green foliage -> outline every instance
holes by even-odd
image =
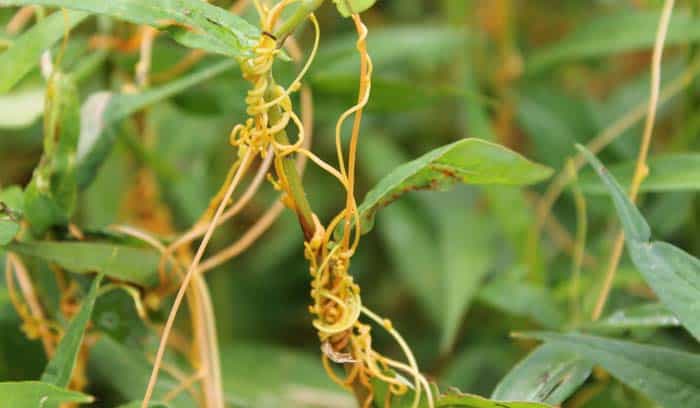
[[[113,17],[134,23],[150,25],[156,28],[169,30],[176,41],[186,46],[192,46],[235,57],[247,53],[254,43],[257,30],[244,20],[207,3],[194,0],[120,0],[105,2],[99,2],[88,0],[41,0],[37,1],[21,0],[4,0],[5,5],[43,5],[69,8]],[[171,19],[185,28],[172,27]],[[187,29],[194,29],[202,32],[192,32]]]
[[[539,71],[566,60],[582,58],[597,57],[633,50],[650,49],[654,43],[658,17],[658,12],[626,10],[620,13],[598,17],[584,24],[557,43],[534,54],[529,60],[527,70],[533,72]],[[700,19],[682,12],[676,12],[671,21],[665,44],[668,46],[672,45],[693,43],[700,40]],[[616,41],[609,41],[612,37]]]
[[[436,407],[453,408],[461,407],[470,408],[545,408],[550,406],[545,404],[529,402],[521,402],[499,401],[490,400],[479,396],[459,393],[448,393],[448,394],[439,398],[436,403]]]
[[[48,383],[33,381],[25,381],[21,382],[0,382],[0,393],[3,397],[3,404],[9,407],[39,407],[57,403],[68,403],[72,402],[79,403],[88,403],[94,401],[93,397],[77,392],[67,390]]]
[[[421,190],[444,190],[456,183],[481,184],[527,185],[543,180],[551,174],[551,170],[543,166],[531,162],[523,157],[500,146],[478,139],[465,139],[432,151],[410,162],[400,166],[381,180],[366,196],[360,207],[360,213],[363,233],[367,233],[372,229],[376,212],[387,206],[407,192]]]
[[[234,61],[223,61],[198,71],[160,87],[136,94],[116,94],[100,92],[91,95],[85,102],[81,111],[81,118],[80,141],[77,154],[78,168],[78,182],[81,187],[86,187],[93,179],[99,167],[104,161],[113,146],[116,135],[115,126],[122,120],[154,103],[173,96],[204,81],[216,76],[235,66]]]
[[[644,345],[631,342],[607,339],[599,337],[575,334],[533,333],[525,335],[565,348],[602,367],[625,383],[663,406],[693,406],[699,403],[700,396],[698,364],[700,359],[696,354],[661,347]]]
[[[42,53],[64,36],[65,32],[85,19],[88,15],[83,12],[72,11],[65,13],[54,13],[15,40],[9,48],[0,54],[0,94],[6,93],[38,64]]]
[[[670,244],[663,242],[650,242],[651,230],[641,214],[625,195],[622,189],[615,179],[610,176],[603,166],[591,153],[584,150],[587,158],[604,182],[612,197],[624,230],[628,248],[631,258],[648,283],[666,306],[679,318],[681,322],[693,335],[696,339],[700,339],[700,319],[695,312],[700,305],[700,291],[700,260],[688,254],[684,251]]]
[[[555,405],[562,403],[578,389],[586,380],[590,374],[593,367],[590,362],[580,357],[574,350],[563,348],[553,344],[544,344],[536,349],[511,370],[497,386],[491,397],[500,400],[511,400],[543,402]]]
[[[49,362],[41,377],[41,381],[61,387],[67,387],[69,383],[84,336],[89,321],[98,295],[98,291],[102,278],[101,274],[93,280],[90,290],[84,300],[79,312],[71,321],[57,348],[53,357]]]
[[[24,199],[22,189],[16,186],[12,186],[0,191],[0,245],[5,245],[11,242],[20,229],[20,219],[24,206]]]
[[[68,76],[56,71],[48,80],[44,125],[44,134],[43,153],[40,163],[34,171],[31,182],[25,190],[24,203],[24,213],[35,235],[40,236],[50,227],[67,224],[75,209],[77,197],[76,160],[80,131],[80,116],[77,90],[73,80]]]
[[[35,257],[56,264],[69,271],[82,274],[95,272],[102,273],[109,277],[146,286],[153,284],[156,280],[156,271],[159,258],[158,254],[152,250],[126,245],[97,242],[69,242],[34,241],[30,242],[19,242],[8,245],[8,249],[24,255]]]
[[[53,407],[72,402],[103,407],[140,408],[162,331],[176,291],[202,237],[171,252],[179,269],[161,252],[194,226],[205,227],[232,164],[246,152],[230,142],[231,127],[256,113],[251,84],[288,88],[311,53],[314,36],[308,14],[313,11],[321,27],[319,49],[298,89],[290,86],[290,99],[269,105],[267,121],[290,108],[309,124],[304,135],[315,160],[308,159],[299,188],[327,233],[331,220],[338,220],[331,251],[349,225],[336,215],[349,205],[342,179],[349,171],[351,117],[339,130],[345,168],[341,170],[334,138],[337,117],[356,102],[361,85],[358,33],[350,13],[362,13],[373,70],[368,104],[363,112],[353,176],[361,224],[361,245],[332,259],[332,268],[345,268],[361,291],[362,306],[380,316],[371,326],[371,351],[405,362],[404,339],[434,395],[434,407],[506,408],[595,407],[643,408],[700,406],[699,229],[700,129],[699,58],[700,8],[692,2],[675,2],[661,66],[661,92],[646,176],[634,204],[626,197],[637,160],[649,93],[649,64],[663,2],[550,2],[465,2],[461,0],[304,0],[291,3],[264,35],[253,2],[184,0],[0,0],[0,264],[9,268],[0,286],[0,407]],[[227,407],[351,408],[363,404],[370,391],[357,379],[347,391],[330,380],[321,358],[342,381],[355,364],[317,338],[309,312],[309,265],[303,255],[323,234],[301,240],[295,197],[283,194],[284,208],[279,219],[266,218],[300,153],[272,151],[285,157],[260,176],[261,187],[233,218],[218,226],[201,262],[232,248],[238,256],[202,276],[209,286],[190,286],[174,324],[149,406],[173,408],[211,407],[202,380],[219,374],[197,351],[219,352],[221,380]],[[407,385],[400,397],[380,378],[369,378],[373,407],[412,407],[415,393],[411,369],[378,360],[376,370]],[[621,222],[627,245],[600,319],[590,319],[606,277],[612,240]],[[258,155],[228,203],[229,209],[244,200],[262,161]],[[266,59],[268,51],[276,62],[257,79],[250,58]],[[563,186],[572,159],[575,166],[591,161]],[[339,171],[330,175],[318,167],[319,159]],[[292,141],[298,137],[291,120],[285,130]],[[585,143],[610,170],[591,154],[575,148]],[[423,389],[419,408],[430,407]],[[614,208],[600,195],[611,194]],[[201,318],[214,311],[214,323]],[[244,5],[240,16],[228,11]],[[272,8],[279,0],[260,1]]]
[[[338,10],[343,16],[348,17],[354,13],[360,13],[368,9],[373,6],[376,0],[333,0],[337,6]]]
[[[700,187],[700,154],[673,154],[671,155],[660,155],[653,158],[648,163],[649,175],[642,184],[640,191],[646,192],[697,191]],[[607,192],[605,185],[593,172],[588,172],[581,175],[580,184],[582,189],[589,194],[599,194]],[[609,170],[613,177],[618,180],[624,185],[629,185],[634,171],[634,163],[630,162],[610,167]]]

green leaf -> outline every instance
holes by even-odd
[[[142,401],[135,401],[121,405],[116,408],[141,408],[142,405]],[[169,405],[164,403],[158,402],[149,402],[148,407],[151,408],[169,408]]]
[[[166,30],[172,25],[168,23],[171,19],[195,32],[187,34],[187,30],[174,30],[174,39],[184,45],[201,47],[206,43],[206,49],[222,52],[229,56],[235,57],[246,55],[255,44],[259,34],[257,29],[241,18],[223,9],[198,0],[117,0],[103,1],[81,0],[2,0],[5,5],[41,5],[61,7],[85,11],[91,13],[105,15],[137,24],[143,24]]]
[[[52,14],[28,30],[14,41],[12,46],[0,54],[0,94],[8,91],[39,63],[41,54],[58,40],[63,37],[65,33],[85,19],[88,15],[82,12],[72,11],[64,13],[59,11]],[[3,1],[2,4],[11,5],[7,2]],[[33,4],[37,2],[26,2]]]
[[[0,191],[0,246],[5,245],[12,241],[20,229],[20,217],[24,207],[24,198],[22,189],[17,186],[12,186]]]
[[[492,246],[494,233],[487,219],[476,208],[476,203],[466,200],[455,194],[449,197],[446,203],[440,205],[438,239],[442,266],[440,276],[442,280],[441,291],[433,296],[432,302],[442,304],[439,321],[442,327],[441,351],[447,352],[453,345],[466,312],[495,258]]]
[[[659,19],[659,12],[623,10],[625,11],[611,15],[604,15],[586,23],[565,37],[560,41],[535,53],[529,57],[526,67],[526,72],[533,73],[546,69],[552,66],[569,60],[610,55],[625,52],[646,49],[653,47]],[[700,19],[678,11],[674,13],[670,22],[668,32],[666,37],[665,46],[694,43],[700,40]]]
[[[27,187],[24,200],[24,213],[35,235],[41,235],[51,226],[66,224],[74,211],[77,199],[76,166],[76,154],[80,129],[80,115],[77,89],[72,77],[56,72],[50,77],[46,91],[46,105],[44,119],[44,130],[43,153],[40,163],[34,171],[31,182]]]
[[[91,349],[89,364],[90,372],[94,374],[95,382],[108,385],[115,390],[128,401],[139,400],[143,398],[151,372],[151,363],[146,359],[140,344],[128,347],[117,342],[105,334],[95,344]],[[161,372],[153,394],[154,402],[164,398],[167,393],[179,385],[167,372]],[[169,406],[173,408],[190,408],[198,406],[188,392],[182,392],[169,402]]]
[[[35,241],[37,242],[13,243],[8,245],[8,249],[29,256],[36,257],[45,261],[57,264],[63,268],[75,273],[102,273],[111,278],[122,280],[148,287],[157,281],[157,267],[159,260],[159,255],[153,250],[117,244],[90,242],[65,242]]]
[[[492,400],[476,395],[459,393],[455,392],[451,392],[441,397],[436,401],[435,408],[455,408],[459,407],[468,408],[546,408],[552,406],[536,402],[502,401],[498,401]]]
[[[59,343],[53,356],[46,367],[41,377],[41,381],[63,387],[67,387],[69,383],[80,349],[87,325],[90,319],[95,302],[98,295],[98,290],[103,277],[102,275],[98,275],[93,281],[90,290],[84,299],[80,310],[71,321]]]
[[[544,287],[536,286],[527,282],[499,279],[485,285],[479,292],[477,296],[478,300],[492,307],[514,316],[526,317],[548,328],[560,327],[565,320],[561,310],[553,300],[551,295]]]
[[[78,183],[81,188],[86,187],[95,176],[98,168],[105,159],[113,144],[116,134],[113,128],[118,123],[132,114],[152,104],[173,96],[197,84],[212,78],[236,66],[235,61],[226,60],[197,71],[165,85],[136,94],[114,94],[107,92],[98,92],[91,95],[84,104],[81,111],[81,129],[77,155],[78,167]]]
[[[74,403],[89,403],[93,401],[94,397],[77,392],[57,387],[54,385],[37,381],[23,381],[21,382],[0,382],[0,396],[2,396],[2,406],[16,408],[44,407],[48,404],[76,402]]]
[[[670,154],[651,157],[648,163],[649,175],[644,180],[640,187],[640,192],[700,191],[700,154],[689,154]],[[601,179],[592,172],[585,172],[580,177],[579,183],[583,191],[587,193],[600,194],[607,193],[607,189]],[[630,185],[636,162],[630,162],[619,165],[612,166],[608,169],[614,178],[618,180],[624,185]]]
[[[374,377],[371,381],[374,394],[372,407],[377,408],[384,408],[388,406],[395,408],[410,408],[414,407],[415,394],[414,389],[410,387],[411,381],[391,370],[385,370],[384,375],[397,379],[409,386],[407,392],[401,395],[393,395],[389,398],[389,384]],[[429,407],[426,393],[422,392],[417,406],[420,408],[425,408]],[[439,390],[435,389],[433,392],[433,399],[438,395]],[[390,398],[390,405],[385,402]]]
[[[381,77],[387,75],[387,69],[394,68],[403,72],[412,67],[425,67],[427,63],[431,67],[436,67],[443,63],[453,62],[455,52],[460,52],[466,41],[466,31],[443,25],[414,25],[390,26],[373,28],[372,33],[367,40],[376,74]],[[356,80],[359,67],[356,46],[357,37],[355,33],[340,35],[323,43],[313,67],[310,72],[313,82],[317,77],[340,76],[338,75],[352,76]],[[333,86],[342,86],[337,83]],[[406,76],[402,75],[399,79]]]
[[[645,242],[649,240],[651,236],[651,230],[641,214],[632,203],[628,199],[625,192],[618,182],[613,178],[596,157],[582,146],[578,145],[577,147],[584,155],[593,168],[599,175],[612,197],[624,230],[627,239],[639,242]]]
[[[34,123],[41,115],[44,109],[44,94],[45,92],[43,88],[33,88],[31,89],[21,90],[8,94],[0,95],[0,129],[15,129],[24,128]]]
[[[16,235],[19,231],[19,224],[17,221],[10,219],[0,219],[0,246],[5,245],[12,241]],[[4,217],[1,214],[0,217]]]
[[[700,316],[697,312],[700,308],[700,261],[678,248],[663,242],[649,242],[651,233],[648,225],[637,209],[627,197],[618,183],[605,169],[598,159],[585,149],[579,146],[580,150],[584,153],[587,159],[598,173],[612,196],[618,215],[622,223],[629,253],[635,265],[660,299],[680,320],[696,339],[700,339]]]
[[[572,350],[552,344],[544,344],[536,349],[518,364],[503,378],[494,391],[490,398],[501,400],[511,400],[541,402],[556,405],[561,404],[583,384],[592,371],[593,364],[583,359]]]
[[[619,332],[637,329],[650,329],[681,326],[678,318],[669,311],[667,307],[659,303],[651,303],[618,310],[603,319],[585,324],[580,327],[583,329],[598,332]]]
[[[693,354],[661,347],[644,345],[631,342],[612,340],[600,337],[576,334],[536,333],[525,333],[524,337],[538,339],[564,347],[601,366],[621,381],[665,407],[691,407],[700,406],[700,356]]]
[[[377,0],[333,0],[337,7],[339,12],[345,17],[349,17],[351,15],[355,13],[360,13],[372,7]]]
[[[415,160],[400,166],[379,182],[366,196],[359,208],[362,225],[362,233],[368,233],[372,228],[376,212],[394,201],[407,192],[419,190],[445,190],[456,183],[481,184],[525,185],[540,181],[550,176],[551,169],[532,162],[518,154],[498,145],[478,139],[464,139],[431,151]]]
[[[315,406],[352,407],[356,404],[353,398],[338,388],[328,377],[317,356],[309,355],[284,348],[261,344],[238,344],[222,348],[222,372],[225,391],[243,406],[270,406],[296,408]]]
[[[462,188],[448,193],[439,204],[434,204],[424,196],[425,200],[414,200],[412,196],[397,202],[383,213],[379,221],[379,233],[386,244],[398,275],[413,292],[428,315],[441,329],[440,347],[442,352],[448,351],[457,335],[463,317],[491,264],[494,253],[491,246],[493,235],[485,218],[479,212],[475,201],[476,193],[473,189]],[[383,140],[378,137],[368,137],[360,148],[364,171],[370,174],[373,179],[378,179],[397,163],[406,160],[396,146]]]

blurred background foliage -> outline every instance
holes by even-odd
[[[369,49],[376,66],[371,101],[365,116],[359,154],[359,198],[392,168],[433,148],[468,136],[496,141],[561,172],[576,143],[585,144],[646,101],[649,90],[649,62],[662,1],[381,0],[363,16],[370,30]],[[509,338],[512,331],[576,328],[589,320],[600,286],[618,221],[593,172],[584,169],[578,179],[588,206],[588,231],[578,299],[571,299],[572,242],[577,230],[574,196],[567,188],[538,238],[531,238],[537,221],[536,205],[549,182],[527,189],[462,186],[446,193],[414,192],[377,215],[377,228],[364,239],[350,270],[362,287],[365,304],[391,319],[412,346],[422,369],[440,384],[488,396],[503,376],[537,343]],[[227,140],[230,127],[244,117],[246,85],[235,67],[134,114],[117,128],[116,143],[91,185],[80,194],[74,224],[95,234],[114,223],[137,224],[165,237],[186,229],[196,221],[218,189],[235,155]],[[214,299],[223,361],[225,387],[234,402],[256,406],[353,406],[352,399],[328,381],[320,365],[318,344],[309,313],[309,280],[298,223],[288,211],[248,252],[207,275]],[[659,164],[660,179],[649,185],[641,207],[658,239],[669,241],[693,254],[700,253],[698,163],[678,167],[678,154],[696,152],[700,145],[700,92],[696,59],[700,40],[700,7],[695,0],[678,1],[669,31],[662,70],[664,86],[685,74],[693,79],[661,104],[653,145],[652,163],[663,155],[676,155]],[[157,338],[148,337],[127,294],[115,291],[98,299],[92,324],[105,333],[90,352],[88,393],[100,396],[100,407],[140,398]],[[322,31],[321,49],[306,79],[315,94],[314,151],[327,160],[334,161],[333,126],[338,115],[356,98],[358,68],[352,26],[330,6],[318,10]],[[37,68],[8,93],[0,96],[0,187],[27,184],[41,155],[44,82]],[[62,63],[64,71],[79,72],[80,100],[99,90],[121,90],[131,82],[138,49],[99,50],[90,35],[96,32],[130,38],[136,26],[104,17],[91,17],[73,30]],[[45,364],[39,342],[26,340],[4,287],[0,284],[0,380],[37,378]],[[572,407],[654,407],[643,397],[603,373],[595,373],[565,405]],[[624,257],[605,313],[654,301],[654,297],[628,258]],[[344,205],[344,196],[331,177],[311,166],[303,178],[310,200],[321,218],[327,219]],[[689,335],[672,322],[666,327],[611,328],[612,335],[696,352],[699,348]],[[222,248],[257,219],[276,195],[268,185],[234,222],[217,230],[211,252]],[[633,162],[640,144],[641,120],[622,133],[600,156],[609,167]],[[188,52],[167,36],[158,36],[153,49],[154,80]],[[32,260],[31,272],[47,310],[60,310],[48,265]],[[390,338],[375,330],[375,347],[391,356],[400,353]],[[295,72],[292,64],[278,63],[275,74],[287,83]],[[5,26],[17,9],[0,7],[0,26]],[[311,30],[298,33],[303,50],[311,49]],[[210,67],[224,57],[207,56],[193,70]],[[0,33],[0,45],[13,42],[13,35]],[[187,395],[175,401],[187,407]],[[255,23],[253,9],[244,16]],[[188,330],[183,313],[180,330]],[[230,1],[211,2],[228,8]],[[163,207],[141,205],[161,201]]]

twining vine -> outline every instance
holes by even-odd
[[[360,243],[360,218],[354,192],[357,148],[363,111],[370,98],[372,63],[367,48],[368,30],[358,13],[351,14],[358,36],[357,49],[360,59],[360,77],[357,103],[342,114],[337,121],[335,132],[338,168],[322,160],[305,147],[306,128],[294,110],[291,95],[301,89],[301,82],[312,63],[319,45],[320,26],[312,11],[323,2],[317,1],[283,0],[271,7],[259,1],[254,2],[260,21],[261,34],[251,56],[239,59],[242,76],[252,85],[245,99],[248,119],[232,128],[229,142],[236,150],[237,158],[220,190],[211,201],[210,206],[195,227],[169,248],[163,249],[162,270],[176,246],[192,241],[203,234],[202,240],[183,279],[161,336],[161,343],[153,365],[153,371],[142,406],[147,407],[153,392],[176,314],[190,284],[201,272],[200,263],[213,232],[223,219],[233,216],[238,206],[230,201],[245,175],[257,159],[263,162],[256,180],[266,173],[271,161],[275,172],[266,174],[273,186],[282,193],[282,203],[297,214],[305,238],[304,251],[312,278],[311,289],[313,324],[319,335],[324,366],[330,377],[342,387],[353,390],[364,407],[370,406],[376,397],[372,380],[380,380],[389,385],[386,404],[390,405],[392,396],[406,394],[410,387],[394,370],[413,377],[414,396],[412,406],[417,407],[424,393],[429,406],[433,406],[432,393],[427,381],[420,372],[410,349],[388,319],[381,318],[362,304],[359,287],[349,272],[352,257]],[[346,206],[325,227],[313,211],[305,193],[292,155],[304,156],[335,177],[346,192]],[[315,31],[314,44],[306,63],[294,81],[286,87],[279,85],[274,78],[273,67],[280,54],[286,38],[303,19],[309,19]],[[371,327],[359,319],[364,314],[394,337],[405,354],[406,363],[379,354],[372,347]],[[353,122],[347,153],[342,143],[343,124],[351,117]],[[280,22],[283,11],[293,3],[300,3],[296,12],[286,22]],[[344,378],[339,377],[331,363],[344,365],[346,374]],[[286,131],[292,125],[297,137],[293,142]]]

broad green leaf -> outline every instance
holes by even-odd
[[[525,333],[524,337],[537,339],[566,348],[599,365],[621,381],[665,407],[691,407],[700,406],[700,355],[665,348],[578,334],[536,333]]]
[[[534,73],[569,60],[610,55],[623,52],[653,48],[660,12],[648,11],[636,11],[626,10],[616,14],[602,16],[587,22],[555,44],[538,51],[528,58],[525,72]],[[675,12],[671,19],[668,32],[666,37],[665,46],[694,43],[700,40],[700,19],[681,12]]]
[[[583,148],[579,147],[602,179],[612,196],[618,215],[622,222],[629,253],[635,265],[660,299],[679,319],[695,338],[700,339],[700,317],[697,312],[700,308],[700,260],[667,243],[661,242],[649,242],[651,233],[648,225],[638,210],[627,197],[618,183],[607,171],[596,157]]]
[[[342,391],[329,379],[322,366],[318,357],[278,347],[256,344],[247,345],[239,343],[222,348],[222,372],[225,391],[243,406],[261,406],[299,408],[312,406],[353,407],[357,404],[352,396]]]
[[[63,387],[68,387],[71,377],[91,314],[98,294],[98,290],[103,277],[102,275],[98,275],[93,281],[90,290],[84,299],[79,312],[72,319],[58,345],[53,356],[46,367],[42,376],[41,381]]]
[[[544,344],[536,349],[520,362],[503,378],[490,397],[499,400],[510,400],[540,402],[556,405],[562,403],[578,389],[589,376],[593,368],[593,364],[583,359],[572,350],[551,344]]]
[[[54,13],[35,25],[15,40],[12,46],[0,54],[0,94],[8,91],[39,63],[40,57],[43,52],[64,36],[65,33],[85,19],[88,14],[71,10],[65,13],[59,11]],[[0,5],[11,4],[1,0]],[[26,2],[32,4],[37,2]]]
[[[600,320],[582,325],[582,329],[598,332],[618,332],[636,329],[673,327],[680,326],[678,318],[674,315],[663,305],[659,303],[651,303],[618,310],[606,317]]]
[[[360,13],[372,7],[377,0],[333,0],[337,7],[339,12],[345,17],[348,17],[352,14],[356,13]]]
[[[440,204],[433,203],[426,197],[408,197],[397,202],[383,213],[379,221],[379,232],[386,245],[399,277],[415,295],[427,314],[441,329],[440,347],[442,352],[448,351],[453,343],[465,313],[490,266],[494,254],[491,248],[493,234],[485,218],[476,208],[475,191],[462,188],[448,193]],[[404,161],[403,155],[393,144],[384,142],[378,137],[368,137],[360,148],[364,170],[377,180],[397,163]],[[413,198],[426,198],[421,201]]]
[[[532,184],[548,177],[551,173],[550,169],[530,161],[518,154],[498,145],[478,139],[464,139],[434,150],[410,162],[400,166],[384,178],[368,193],[359,208],[362,225],[362,233],[368,233],[372,228],[376,212],[390,204],[406,192],[420,190],[445,190],[456,183],[520,185]]]
[[[48,262],[55,263],[71,272],[78,273],[102,273],[111,278],[134,283],[144,286],[150,286],[157,281],[156,271],[160,256],[153,250],[123,245],[93,242],[63,242],[37,241],[35,242],[12,243],[7,247],[11,250],[29,256],[36,257]]]
[[[491,400],[477,395],[465,394],[455,392],[451,392],[438,398],[435,404],[435,408],[459,408],[457,407],[469,408],[551,408],[551,406],[543,403],[535,402],[505,401],[501,401]]]
[[[76,167],[76,154],[80,129],[80,120],[78,92],[72,77],[56,72],[50,77],[46,91],[46,105],[44,119],[44,137],[42,158],[34,172],[30,183],[26,189],[24,201],[24,213],[35,235],[41,235],[51,226],[66,224],[75,209],[77,198]]]
[[[197,71],[160,87],[135,94],[115,94],[107,92],[98,92],[91,95],[84,104],[81,110],[81,129],[77,155],[78,167],[78,184],[82,188],[88,185],[93,178],[112,147],[116,134],[114,126],[122,120],[134,113],[152,104],[173,96],[197,84],[212,78],[236,66],[235,61],[226,60]]]
[[[700,154],[689,154],[671,154],[652,157],[648,162],[649,174],[640,186],[640,192],[700,191]],[[599,177],[592,172],[585,172],[581,177],[579,182],[584,192],[589,193],[602,194],[607,193],[607,189]],[[614,178],[624,185],[630,185],[635,166],[634,162],[618,165],[612,166],[608,169]]]
[[[208,51],[218,51],[234,57],[247,54],[255,43],[259,32],[243,19],[223,9],[198,0],[117,0],[103,1],[81,0],[2,0],[5,5],[41,5],[63,7],[108,16],[138,24],[150,25],[156,28],[168,30],[174,22],[194,31],[171,28],[175,40],[186,46],[206,47]]]
[[[45,407],[49,404],[64,403],[90,403],[95,399],[88,395],[58,387],[54,385],[37,381],[23,381],[21,382],[0,382],[0,402],[3,407],[24,408]]]
[[[526,282],[499,279],[484,285],[477,295],[479,301],[513,316],[526,317],[546,327],[553,328],[560,327],[564,322],[564,317],[561,310],[552,298],[552,296],[545,288]]]
[[[139,400],[143,398],[151,372],[151,364],[146,358],[142,345],[132,345],[128,347],[117,342],[107,335],[102,335],[91,349],[89,363],[90,372],[93,373],[93,381],[108,386],[115,390],[128,401]],[[178,383],[166,372],[161,372],[154,391],[153,400],[157,401],[164,398],[167,393],[177,387]],[[169,402],[168,406],[174,408],[190,408],[198,406],[188,392],[182,392]]]
[[[34,89],[20,90],[7,94],[0,94],[0,129],[14,129],[27,127],[35,122],[42,115],[44,108],[44,94],[45,92],[43,88],[32,88]]]

